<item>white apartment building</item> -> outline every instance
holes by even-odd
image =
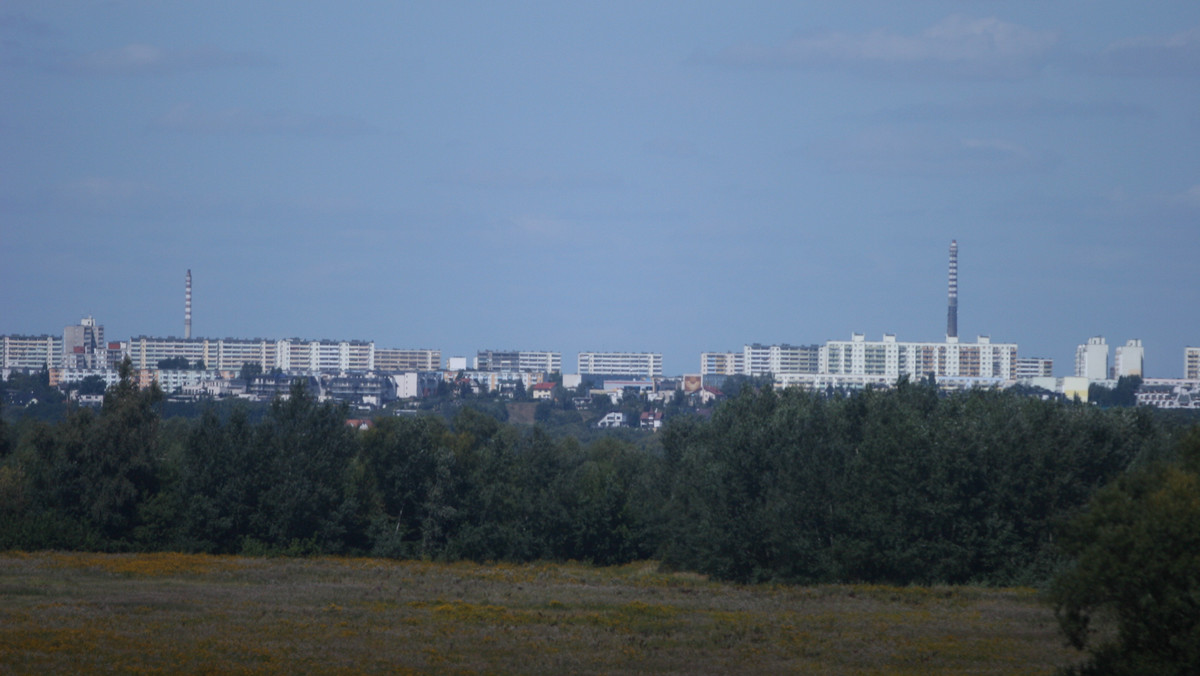
[[[475,359],[474,366],[475,370],[493,371],[515,371],[549,373],[561,372],[562,368],[561,352],[543,351],[491,350],[479,350]]]
[[[820,368],[821,345],[795,346],[786,344],[765,346],[757,343],[744,346],[743,351],[744,374],[754,376],[802,373],[816,373]]]
[[[8,369],[38,370],[44,368],[58,368],[62,366],[63,356],[63,338],[51,335],[29,336],[17,335],[5,335],[0,337],[2,345],[2,359],[0,367]]]
[[[1184,378],[1190,380],[1200,380],[1200,347],[1185,347],[1184,352]]]
[[[582,375],[636,375],[650,377],[662,377],[662,353],[596,352],[579,352],[578,357],[578,373]]]
[[[374,370],[391,373],[400,372],[432,372],[441,370],[441,351],[434,349],[410,349],[380,348],[376,347],[375,352],[375,359]]]
[[[974,344],[958,342],[957,337],[950,337],[944,342],[898,342],[893,334],[884,334],[882,341],[867,341],[863,334],[853,334],[850,341],[828,341],[821,351],[819,373],[830,375],[876,376],[892,383],[903,375],[915,380],[931,375],[940,380],[953,378],[1008,381],[1016,379],[1017,345],[1010,343],[992,343],[989,337],[979,336]]]
[[[745,373],[745,356],[743,352],[706,352],[700,354],[700,371],[702,375],[739,375]]]
[[[1123,346],[1115,347],[1114,370],[1112,376],[1116,378],[1131,376],[1143,377],[1144,351],[1141,339],[1131,339]]]
[[[785,344],[765,345],[756,343],[744,345],[742,352],[707,352],[701,354],[701,375],[746,375],[753,376],[816,373],[820,367],[820,355],[822,347],[818,345],[797,346]]]
[[[1039,378],[1044,378],[1053,377],[1053,359],[1041,357],[1021,357],[1017,359],[1016,370],[1016,379]]]
[[[238,371],[245,363],[258,363],[266,372],[277,368],[284,371],[316,373],[384,371],[388,372],[433,371],[440,367],[441,355],[440,350],[401,350],[377,348],[371,341],[345,341],[284,339],[278,340],[255,339],[157,338],[142,336],[130,340],[128,351],[134,366],[139,369],[154,369],[162,359],[184,357],[190,362],[203,361],[207,370]]]
[[[1076,350],[1074,375],[1092,380],[1103,380],[1108,379],[1108,347],[1103,336],[1097,336],[1088,339],[1087,343],[1079,345]]]

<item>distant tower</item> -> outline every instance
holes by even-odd
[[[190,269],[188,269],[186,274],[185,295],[185,316],[184,339],[191,339],[192,309],[192,281]]]
[[[956,240],[952,240],[949,251],[948,309],[947,330],[947,338],[957,338],[957,288],[958,266],[958,249]]]

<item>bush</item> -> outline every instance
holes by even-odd
[[[1049,594],[1063,632],[1073,647],[1092,650],[1090,660],[1074,672],[1082,674],[1200,674],[1200,471],[1200,427],[1186,439],[1179,463],[1131,472],[1097,493],[1085,512],[1068,525],[1061,546],[1075,561],[1053,581]],[[1095,619],[1113,623],[1115,631],[1097,632]]]

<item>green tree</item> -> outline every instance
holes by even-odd
[[[1091,659],[1076,671],[1082,674],[1200,674],[1200,427],[1184,440],[1180,462],[1131,472],[1095,494],[1086,511],[1067,526],[1061,546],[1074,559],[1071,566],[1055,578],[1049,592],[1061,627],[1069,642],[1078,649],[1090,648]],[[1094,619],[1108,619],[1115,624],[1115,636],[1096,631]]]
[[[98,375],[89,375],[82,379],[78,385],[78,392],[82,395],[102,395],[107,388],[104,378]]]
[[[302,553],[321,552],[336,553],[344,550],[347,525],[359,508],[347,494],[345,481],[351,460],[357,453],[357,435],[345,424],[346,408],[329,403],[321,404],[308,392],[302,379],[296,379],[287,398],[276,398],[264,420],[255,429],[254,449],[262,466],[257,487],[258,507],[251,516],[251,535],[268,549]]]
[[[227,423],[222,423],[211,403],[204,410],[199,421],[194,424],[184,446],[180,467],[179,492],[183,506],[181,524],[185,546],[189,549],[208,552],[237,553],[243,537],[250,534],[252,516],[261,506],[257,499],[268,479],[262,458],[255,452],[252,440],[253,428],[249,425],[245,409],[239,406],[231,412]]]
[[[427,557],[432,555],[432,541],[423,536],[423,526],[437,507],[433,503],[439,497],[440,484],[446,478],[441,471],[446,461],[444,444],[448,430],[441,417],[429,415],[399,418],[391,417],[377,419],[375,427],[362,435],[360,462],[362,467],[361,478],[364,483],[373,550],[376,555],[399,557]]]
[[[262,365],[258,362],[244,362],[239,372],[239,379],[240,379],[248,383],[255,377],[263,373]]]

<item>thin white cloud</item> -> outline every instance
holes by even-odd
[[[1094,69],[1101,74],[1132,77],[1161,76],[1200,77],[1200,26],[1169,35],[1143,36],[1122,40],[1109,45],[1095,60]]]
[[[888,175],[927,176],[991,175],[1042,172],[1054,165],[1051,157],[1007,140],[992,138],[959,138],[939,135],[904,133],[888,128],[868,130],[856,136],[815,144],[808,149],[811,155],[823,161],[835,170]]]
[[[801,69],[816,68],[849,70],[871,75],[922,77],[934,76],[997,79],[1014,79],[1028,77],[1037,73],[1059,41],[1057,33],[1037,30],[993,18],[973,18],[953,14],[916,35],[903,35],[881,30],[858,34],[836,32],[817,35],[798,35],[780,46],[770,47],[748,45],[727,49],[713,58],[717,63],[742,67],[791,68]]]
[[[141,43],[132,43],[121,47],[95,51],[67,60],[60,65],[61,70],[78,75],[101,76],[160,75],[188,71],[221,68],[250,67],[265,65],[268,61],[265,57],[249,52],[232,52],[210,47],[187,50],[168,49],[156,45]]]
[[[260,112],[237,107],[220,110],[203,110],[192,104],[187,103],[178,105],[150,123],[151,130],[206,135],[254,135],[291,134],[309,136],[346,136],[376,133],[376,128],[361,119],[346,116],[328,115],[308,115],[278,112]]]

